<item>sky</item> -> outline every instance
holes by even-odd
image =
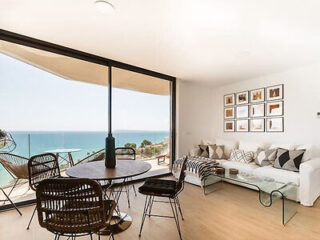
[[[0,129],[4,129],[10,131],[106,131],[108,126],[107,107],[108,102],[107,93],[107,87],[98,85],[69,80],[67,80],[5,55],[0,53]],[[159,131],[169,131],[170,123],[170,97],[150,94],[120,89],[113,89],[113,130],[136,130]]]

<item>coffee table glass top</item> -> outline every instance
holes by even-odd
[[[287,196],[291,199],[297,198],[293,195],[296,193],[297,189],[297,185],[293,183],[284,183],[276,181],[272,178],[264,177],[260,177],[250,174],[240,172],[237,174],[230,174],[227,168],[225,174],[220,174],[212,173],[208,176],[204,178],[203,185],[204,187],[208,185],[213,184],[217,178],[227,179],[230,180],[249,185],[256,187],[259,191],[270,194],[277,191],[277,192],[281,193],[285,196]]]

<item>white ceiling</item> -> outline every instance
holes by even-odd
[[[320,0],[312,0],[192,0],[111,0],[116,9],[111,15],[104,15],[97,11],[93,4],[94,0],[0,0],[0,28],[70,47],[177,77],[186,80],[198,81],[215,85],[219,85],[242,80],[309,64],[320,62]]]

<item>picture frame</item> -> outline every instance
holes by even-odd
[[[284,132],[284,118],[282,117],[279,117],[275,118],[267,118],[266,121],[266,131],[269,132]]]
[[[266,106],[267,116],[280,116],[284,115],[283,102],[284,101],[276,101],[272,102],[268,102]]]
[[[224,95],[224,106],[231,106],[235,105],[235,94],[226,94],[228,95]]]
[[[235,108],[233,107],[228,107],[224,109],[224,118],[227,119],[234,119],[235,117],[235,110],[234,112]]]
[[[247,105],[243,105],[245,106],[237,106],[236,109],[236,118],[239,119],[244,118],[248,118],[249,116],[249,106]]]
[[[236,93],[236,104],[239,105],[244,104],[248,104],[249,102],[249,91],[246,91],[242,92]]]
[[[264,117],[265,115],[265,104],[263,103],[259,104],[254,104],[250,105],[250,117],[254,118],[259,117]]]
[[[267,100],[267,101],[271,101],[283,99],[283,91],[284,85],[282,84],[278,84],[280,85],[271,86],[266,88]]]
[[[237,120],[236,123],[236,131],[239,132],[248,132],[249,130],[249,120],[247,119],[243,119],[245,120]]]
[[[233,120],[226,120],[228,121],[224,121],[224,132],[234,132],[235,130],[235,121]]]
[[[254,103],[263,102],[265,101],[265,88],[258,88],[260,89],[255,89],[250,91],[250,103]]]
[[[265,132],[265,119],[263,118],[258,118],[254,119],[250,119],[250,132]]]

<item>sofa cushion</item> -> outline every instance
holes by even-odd
[[[248,174],[252,174],[255,169],[259,168],[260,167],[255,164],[250,164],[238,162],[236,162],[225,160],[217,160],[218,163],[220,163],[220,165],[226,169],[234,168],[239,170],[239,172],[243,172]]]
[[[245,163],[249,163],[253,161],[254,159],[254,152],[250,151],[247,151],[235,149],[231,151],[230,161],[240,162]]]
[[[193,157],[197,157],[200,156],[201,152],[199,145],[198,145],[194,147],[189,151],[189,156]]]
[[[214,159],[226,159],[226,157],[224,151],[224,147],[223,145],[219,145],[213,144],[215,145],[210,145],[208,146],[209,150],[209,158]]]
[[[292,171],[296,171],[298,172],[299,170],[303,155],[305,151],[306,150],[294,150],[290,151],[285,149],[278,149],[277,154],[277,156],[273,166],[276,168]]]
[[[233,140],[229,140],[218,138],[216,140],[216,144],[219,145],[224,145],[224,152],[226,156],[226,159],[229,159],[230,157],[231,151],[234,149],[238,149],[238,142]]]
[[[260,167],[254,169],[253,174],[259,177],[265,177],[272,178],[276,181],[284,183],[289,183],[291,182],[295,184],[300,185],[300,177],[298,172],[289,171],[281,169],[274,168],[273,166],[269,165],[270,166]]]
[[[272,144],[269,148],[272,149],[276,149],[280,148],[290,150],[294,150],[296,146],[295,144],[278,143],[277,143]]]
[[[308,161],[312,159],[312,145],[310,144],[304,144],[297,146],[295,150],[305,150],[305,152],[302,159],[302,162],[304,162]]]
[[[263,166],[272,165],[275,160],[275,159],[277,155],[277,149],[273,149],[265,150],[259,149],[255,158],[255,163],[260,166]]]
[[[199,146],[200,150],[200,155],[198,156],[202,157],[207,158],[209,157],[208,145],[206,145],[200,144]]]

